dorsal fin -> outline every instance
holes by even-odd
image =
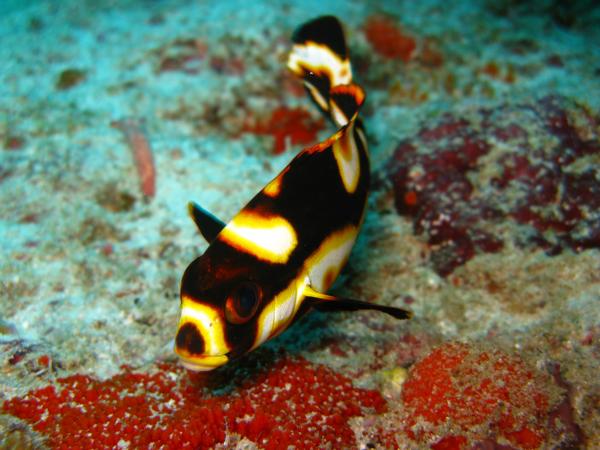
[[[188,202],[188,213],[194,221],[202,236],[206,239],[208,243],[211,243],[226,225],[208,211],[203,208],[195,202]]]

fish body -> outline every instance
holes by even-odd
[[[210,244],[205,253],[190,264],[183,276],[181,286],[181,314],[174,348],[184,365],[191,370],[211,370],[247,353],[284,330],[297,318],[312,308],[323,310],[343,310],[376,309],[400,318],[410,318],[409,311],[350,299],[342,299],[325,294],[346,263],[364,218],[369,186],[369,159],[364,129],[357,115],[365,97],[362,89],[352,82],[352,74],[342,27],[334,16],[323,16],[304,24],[293,34],[294,43],[287,66],[302,80],[315,103],[339,128],[330,138],[300,152],[290,163],[226,224],[196,204],[190,204],[189,210],[200,231]]]

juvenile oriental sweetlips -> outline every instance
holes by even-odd
[[[364,101],[364,91],[352,81],[351,67],[341,24],[334,16],[323,16],[302,25],[294,34],[288,66],[304,83],[309,94],[323,113],[340,129],[325,141],[303,150],[226,225],[197,204],[190,204],[189,211],[201,233],[210,244],[204,254],[191,263],[184,273],[181,286],[181,314],[174,348],[186,368],[199,371],[211,370],[247,353],[283,331],[296,319],[311,309],[330,311],[371,309],[381,311],[400,319],[410,318],[411,313],[406,310],[325,294],[345,264],[356,238],[364,216],[369,184],[369,162],[365,132],[357,113]]]

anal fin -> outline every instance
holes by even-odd
[[[316,291],[309,287],[306,287],[304,292],[306,301],[314,308],[319,311],[327,312],[346,311],[373,310],[385,313],[397,319],[410,319],[414,315],[410,311],[395,307],[370,303],[365,301],[347,298],[342,298],[321,293]]]
[[[208,211],[203,208],[195,202],[188,202],[188,213],[194,221],[202,236],[206,239],[208,243],[211,243],[226,225],[226,224],[221,221]]]

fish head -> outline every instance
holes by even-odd
[[[190,264],[183,275],[180,294],[181,306],[179,322],[175,342],[175,351],[184,366],[192,371],[209,371],[221,366],[231,360],[243,355],[258,345],[257,334],[270,336],[273,326],[271,317],[264,318],[265,305],[273,298],[272,285],[261,268],[249,263],[243,254],[233,251],[216,243],[210,246],[205,253]]]

